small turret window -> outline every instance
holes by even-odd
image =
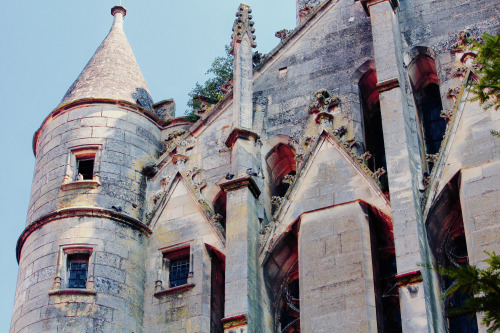
[[[94,169],[94,163],[95,159],[93,158],[83,158],[81,159],[77,158],[77,179],[75,180],[89,180],[93,179]]]
[[[78,253],[69,255],[67,259],[68,261],[67,265],[68,271],[68,283],[67,288],[79,288],[81,289],[86,288],[88,268],[90,253]]]

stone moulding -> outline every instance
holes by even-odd
[[[53,296],[58,295],[58,296],[67,295],[87,295],[92,296],[96,295],[97,291],[93,289],[54,289],[56,290],[51,290],[48,292],[49,296]]]
[[[245,314],[241,314],[239,315],[233,316],[222,319],[223,326],[225,330],[228,329],[246,325],[247,323],[247,319]]]
[[[40,127],[34,134],[32,144],[33,152],[36,157],[37,151],[37,146],[38,140],[41,130],[50,119],[53,119],[65,112],[69,112],[72,108],[84,105],[101,104],[116,105],[120,106],[125,107],[130,111],[135,112],[143,116],[154,124],[160,129],[169,124],[172,121],[163,121],[158,118],[154,113],[142,107],[132,103],[125,101],[121,100],[93,98],[88,98],[70,102],[62,105],[55,109],[45,118]]]
[[[164,296],[179,292],[194,288],[195,286],[194,282],[189,284],[181,285],[179,286],[170,288],[155,292],[154,295],[156,298],[160,298]]]
[[[74,190],[83,189],[95,189],[101,186],[100,182],[96,180],[79,180],[75,181],[71,181],[66,183],[61,184],[61,189],[64,191]]]
[[[399,87],[400,85],[398,78],[394,78],[390,79],[380,82],[377,83],[376,86],[379,92],[380,93]]]
[[[234,128],[229,135],[225,143],[227,147],[232,147],[236,140],[240,138],[242,139],[249,140],[253,137],[254,141],[258,140],[260,137],[258,134],[250,130],[239,128]]]
[[[62,219],[76,217],[93,217],[109,219],[129,226],[139,231],[146,236],[152,235],[152,230],[139,220],[123,213],[116,212],[112,210],[95,207],[76,207],[74,208],[67,208],[55,211],[43,216],[36,220],[26,227],[17,241],[16,250],[16,258],[19,263],[22,248],[26,240],[34,231],[47,224]]]
[[[394,11],[399,5],[399,0],[361,0],[361,2],[365,11],[368,17],[370,14],[369,7],[373,5],[387,1],[389,1]]]
[[[248,187],[250,191],[251,191],[255,198],[259,197],[261,192],[257,185],[251,176],[244,176],[246,177],[241,177],[230,180],[219,185],[221,189],[222,189],[226,192],[236,190],[241,188]]]
[[[417,271],[413,271],[401,274],[396,275],[396,279],[398,287],[402,287],[418,283],[423,281],[422,274],[420,270],[415,270]]]

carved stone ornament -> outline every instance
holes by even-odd
[[[254,34],[255,30],[253,27],[255,22],[251,21],[252,17],[251,12],[249,5],[241,3],[236,14],[236,19],[233,26],[233,31],[231,44],[230,53],[234,55],[236,44],[241,42],[245,33],[248,33],[250,37],[251,45],[254,49],[257,46],[255,42],[256,38]]]
[[[471,35],[470,31],[466,30],[459,32],[457,41],[451,46],[450,51],[453,53],[464,53],[473,48],[474,45],[473,42],[480,42],[482,41],[480,37]]]
[[[455,98],[455,100],[458,96],[460,92],[460,88],[458,87],[454,88],[449,88],[447,92],[447,96],[450,98]]]
[[[284,177],[282,182],[285,183],[289,184],[293,184],[294,183],[296,178],[295,175],[293,175],[289,174]]]
[[[357,144],[357,140],[356,137],[354,137],[351,139],[346,140],[346,144],[347,144],[349,149],[351,149]]]
[[[196,142],[197,141],[193,138],[187,138],[189,139],[182,140],[178,143],[177,150],[178,153],[181,154],[185,155],[188,149],[193,148]]]
[[[372,154],[369,152],[367,151],[361,155],[357,158],[357,161],[360,163],[366,163],[371,157],[372,159]]]
[[[347,134],[347,128],[345,126],[341,126],[340,128],[333,130],[333,134],[338,137],[340,138]]]
[[[440,117],[445,119],[449,119],[453,116],[453,112],[454,110],[452,109],[450,110],[442,110],[440,114]]]
[[[288,38],[289,34],[289,30],[285,29],[284,29],[275,33],[275,36],[281,40],[281,42]]]
[[[223,85],[221,88],[222,93],[225,95],[232,91],[234,82],[230,79],[228,79]]]
[[[301,22],[302,22],[308,18],[312,13],[314,9],[310,4],[306,4],[303,8],[299,10],[300,23]]]
[[[277,196],[272,196],[271,199],[271,204],[276,206],[278,207],[283,203],[284,199],[283,197]]]
[[[456,68],[452,70],[451,74],[453,75],[451,76],[457,77],[464,76],[467,71],[467,67],[463,66]]]
[[[438,160],[439,156],[439,154],[426,154],[426,157],[425,158],[427,162],[434,163]]]
[[[380,179],[380,177],[386,173],[386,170],[382,167],[378,169],[373,173],[373,177],[378,180]]]
[[[340,99],[335,96],[331,96],[326,89],[321,89],[315,93],[316,100],[308,108],[310,113],[329,112],[333,111],[336,107],[340,105]]]

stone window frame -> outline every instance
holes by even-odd
[[[167,247],[158,249],[158,253],[156,261],[156,276],[154,296],[159,297],[173,293],[193,288],[195,286],[194,281],[194,273],[193,269],[194,257],[192,241],[187,242]],[[169,269],[170,265],[170,261],[179,258],[185,258],[186,255],[189,260],[189,270],[187,282],[188,283],[174,287],[170,287],[169,275],[170,275]]]
[[[102,145],[98,144],[92,145],[81,145],[70,147],[67,158],[66,166],[66,170],[62,186],[61,187],[63,191],[84,188],[96,188],[100,186],[100,164],[102,152]],[[87,159],[94,158],[94,167],[92,179],[77,180],[78,159]]]
[[[68,245],[59,245],[57,268],[57,272],[53,284],[53,289],[49,291],[49,295],[79,294],[86,295],[95,295],[96,291],[94,288],[94,278],[96,255],[95,256],[96,244],[68,244]],[[69,281],[68,270],[68,256],[81,254],[88,255],[88,265],[86,287],[84,288],[69,288],[68,285]]]

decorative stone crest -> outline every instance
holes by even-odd
[[[275,33],[275,36],[281,40],[281,42],[288,38],[289,34],[289,30],[285,29],[284,29]]]
[[[256,38],[254,34],[255,30],[253,27],[255,22],[251,21],[252,17],[251,13],[252,11],[248,5],[241,3],[236,14],[236,19],[233,26],[233,31],[231,44],[230,53],[234,55],[236,44],[241,42],[245,33],[248,33],[250,37],[251,45],[254,49],[257,46],[255,42]]]
[[[340,99],[335,96],[331,96],[326,89],[321,89],[315,93],[316,100],[308,108],[310,113],[329,112],[333,111],[334,108],[340,105]]]

